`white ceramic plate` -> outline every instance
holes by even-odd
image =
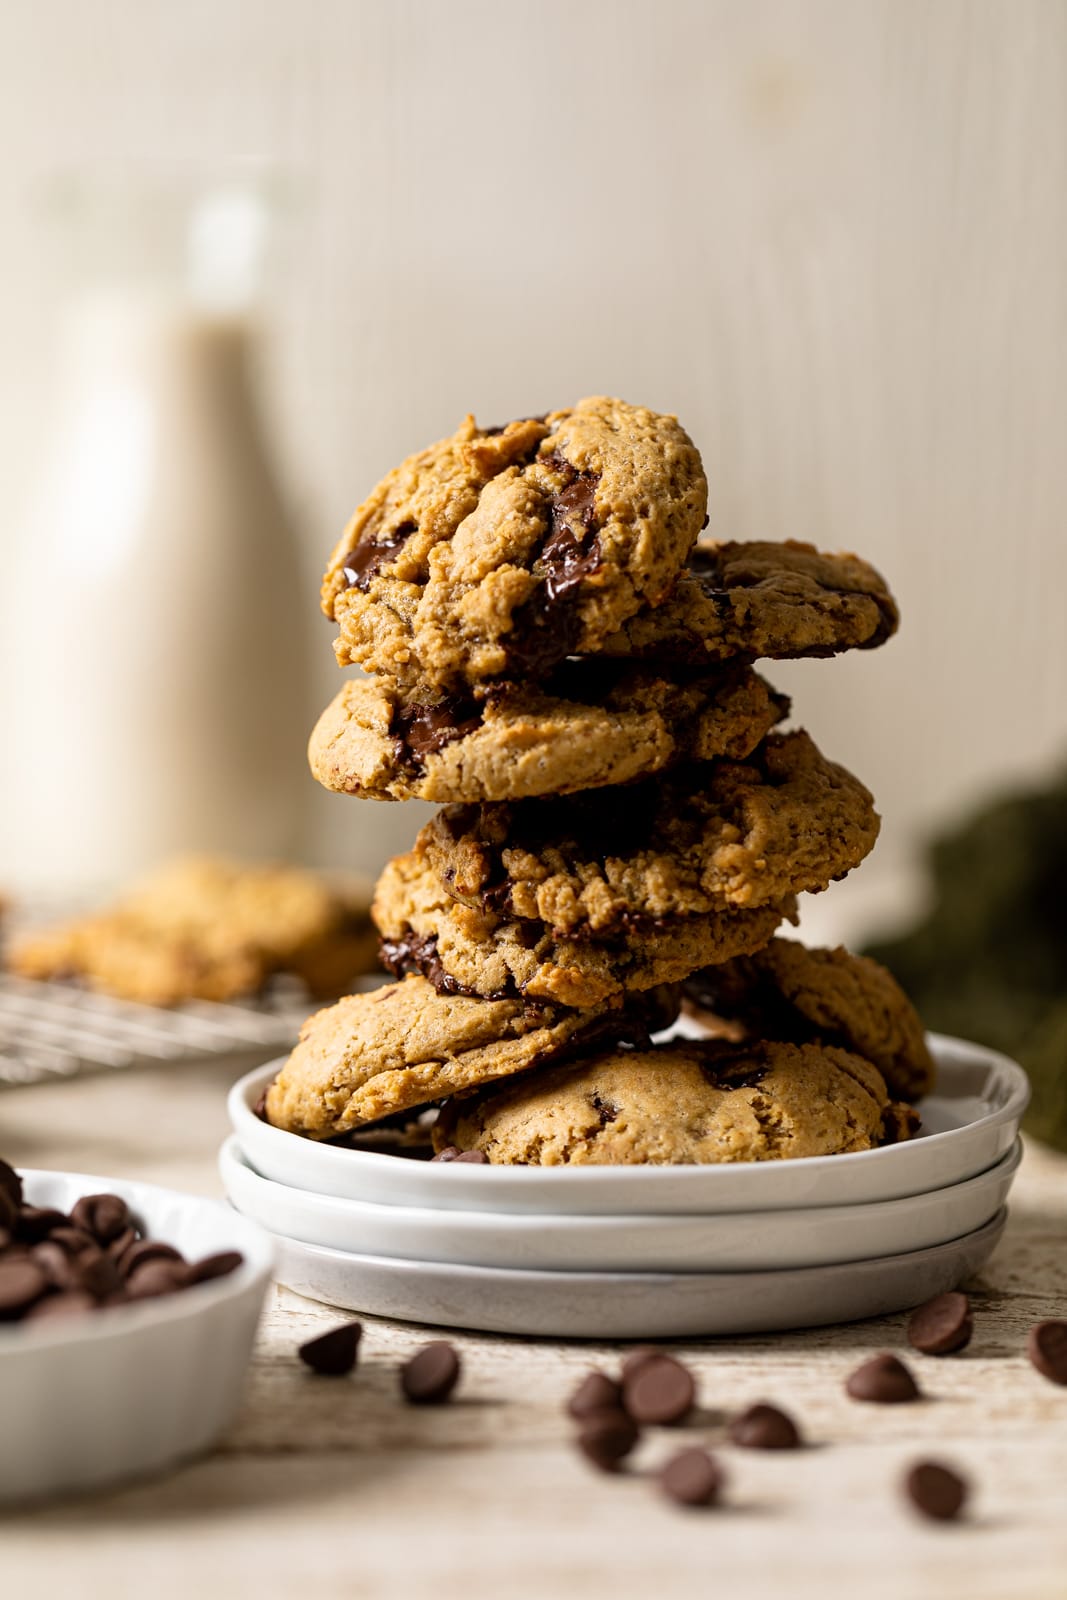
[[[220,1152],[220,1171],[228,1196],[238,1210],[278,1234],[307,1243],[359,1254],[486,1267],[557,1271],[689,1272],[770,1270],[832,1264],[922,1249],[974,1231],[1003,1207],[1022,1155],[1020,1142],[988,1172],[957,1185],[898,1200],[864,1205],[718,1215],[537,1216],[389,1206],[316,1195],[259,1176],[243,1156],[233,1135]]]
[[[274,1257],[273,1244],[260,1227],[221,1204],[149,1185],[61,1172],[23,1171],[24,1188],[30,1203],[68,1211],[80,1196],[108,1191],[122,1196],[151,1237],[172,1244],[191,1260],[228,1249],[241,1251],[245,1262],[231,1274],[181,1293],[73,1319],[0,1326],[0,1415],[3,1431],[0,1453],[0,1501],[25,1500],[46,1494],[91,1488],[161,1469],[207,1449],[229,1424],[240,1402],[247,1365]]]
[[[1027,1076],[1015,1062],[983,1046],[931,1034],[939,1071],[937,1092],[920,1103],[924,1133],[916,1140],[870,1152],[786,1161],[713,1166],[538,1168],[429,1163],[324,1144],[270,1127],[252,1109],[282,1063],[277,1061],[244,1076],[229,1094],[229,1113],[242,1150],[258,1173],[301,1190],[379,1204],[558,1215],[701,1214],[860,1204],[890,1200],[958,1183],[992,1167],[1012,1149],[1029,1095]]]
[[[873,1317],[912,1307],[963,1282],[986,1261],[1002,1232],[1006,1213],[1002,1211],[973,1234],[921,1251],[841,1265],[770,1272],[661,1274],[536,1272],[414,1262],[345,1253],[288,1240],[279,1240],[278,1280],[304,1296],[346,1309],[414,1322],[524,1336],[612,1339],[677,1338],[779,1331]]]

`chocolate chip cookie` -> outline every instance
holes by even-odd
[[[333,554],[322,585],[322,609],[340,626],[336,650],[341,663],[356,663],[400,686],[408,699],[437,700],[443,692],[506,676],[536,682],[568,654],[594,651],[643,606],[659,604],[673,584],[705,520],[707,487],[699,453],[675,418],[599,396],[539,419],[523,419],[500,429],[480,429],[469,416],[455,435],[408,459],[382,482],[359,508]]]
[[[650,1031],[669,1026],[677,1010],[677,991],[660,991],[620,1007],[604,1007],[584,1013],[508,1000],[491,1001],[438,992],[425,979],[415,976],[369,993],[351,995],[307,1019],[298,1043],[267,1092],[263,1114],[273,1126],[319,1139],[335,1137],[372,1122],[600,1044],[609,1046],[628,1039],[646,1045]]]
[[[680,759],[745,758],[788,709],[788,703],[746,666],[735,665],[667,677],[652,668],[587,658],[563,663],[544,686],[507,684],[485,697],[451,696],[431,703],[406,705],[391,686],[379,680],[350,680],[319,719],[308,747],[312,773],[328,789],[371,799],[452,802],[494,801],[570,792],[642,778]]]
[[[454,898],[430,866],[424,853],[417,849],[390,862],[379,880],[373,913],[382,934],[380,961],[392,973],[420,972],[441,991],[490,997],[527,996],[581,1009],[619,999],[622,994],[680,980],[699,967],[763,945],[794,908],[793,901],[745,910],[721,908],[709,914],[658,918],[638,912],[621,916],[599,933],[587,927],[569,936],[532,919],[520,921],[488,904],[470,906]]]
[[[690,664],[721,660],[737,655],[778,659],[827,656],[852,648],[870,649],[884,643],[897,629],[899,618],[896,602],[879,572],[855,555],[823,553],[810,544],[789,541],[701,544],[692,551],[686,569],[663,604],[641,609],[599,647],[605,654]]]
[[[911,1135],[916,1118],[890,1102],[882,1076],[870,1062],[834,1046],[769,1042],[735,1045],[724,1041],[675,1041],[644,1050],[604,1051],[569,1065],[552,1065],[447,1103],[433,1131],[435,1146],[481,1151],[493,1164],[544,1165],[731,1163],[788,1159],[867,1150]]]
[[[778,938],[758,952],[693,974],[684,988],[697,1016],[710,1011],[715,1019],[740,1022],[754,1037],[797,1042],[816,1040],[859,1054],[878,1066],[893,1096],[911,1102],[932,1091],[936,1070],[918,1014],[892,975],[875,961],[838,948],[809,948],[794,940]]]
[[[151,874],[109,909],[22,937],[6,954],[9,968],[32,979],[76,978],[105,993],[163,1007],[191,998],[222,1001],[258,991],[274,972],[288,972],[300,977],[316,995],[338,993],[359,974],[374,969],[376,939],[369,920],[369,897],[359,885],[332,884],[302,869],[277,866],[247,866],[197,856],[173,862]]]

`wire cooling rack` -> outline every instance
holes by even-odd
[[[226,1004],[196,1001],[165,1009],[104,996],[69,983],[32,981],[0,972],[0,1086],[23,1085],[53,1078],[64,1079],[86,1072],[133,1068],[155,1062],[256,1053],[266,1057],[291,1048],[303,1021],[316,1006],[299,984],[276,980],[264,997]]]

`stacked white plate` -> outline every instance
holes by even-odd
[[[279,1281],[303,1295],[347,1309],[425,1323],[525,1335],[632,1339],[744,1333],[809,1326],[875,1316],[912,1306],[963,1281],[985,1263],[1003,1228],[1007,1196],[1022,1155],[1017,1130],[1030,1093],[1023,1069],[998,1053],[960,1040],[931,1036],[939,1071],[937,1092],[921,1103],[922,1133],[912,1142],[852,1155],[722,1166],[525,1168],[424,1161],[321,1144],[269,1127],[252,1110],[279,1064],[259,1068],[236,1084],[229,1099],[234,1133],[223,1146],[219,1165],[230,1202],[277,1237]]]

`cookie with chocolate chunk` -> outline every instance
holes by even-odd
[[[319,1139],[335,1137],[372,1122],[596,1046],[624,1042],[647,1043],[650,1031],[669,1026],[677,1011],[677,991],[660,991],[622,1006],[604,1006],[581,1012],[525,1004],[517,999],[491,1001],[439,992],[423,978],[414,976],[368,993],[350,995],[306,1020],[298,1043],[267,1092],[263,1114],[273,1126]]]
[[[740,1046],[721,1041],[672,1041],[647,1050],[605,1051],[569,1065],[552,1065],[448,1102],[433,1129],[434,1146],[480,1151],[492,1164],[554,1165],[731,1163],[789,1159],[868,1150],[908,1135],[912,1122],[898,1118],[880,1074],[871,1063],[837,1047],[764,1041]]]
[[[594,1006],[661,984],[679,981],[697,968],[761,946],[795,909],[792,901],[746,910],[720,908],[706,915],[658,917],[640,912],[624,913],[599,931],[587,926],[567,936],[534,919],[519,920],[495,906],[492,896],[472,906],[455,898],[429,864],[425,853],[417,849],[388,863],[376,890],[374,915],[382,935],[379,960],[396,975],[419,972],[444,993],[475,994],[487,997],[523,996],[579,1008]]]
[[[680,759],[745,758],[788,709],[788,703],[746,666],[734,665],[667,678],[653,668],[589,659],[565,662],[544,685],[507,684],[482,699],[458,696],[407,706],[391,686],[378,680],[350,680],[320,718],[308,746],[312,772],[326,788],[364,798],[448,802],[494,801],[570,792],[642,778]]]
[[[643,606],[656,605],[668,594],[705,519],[707,486],[699,454],[676,418],[598,396],[544,417],[513,422],[501,429],[479,429],[470,416],[453,436],[408,459],[385,479],[357,511],[332,556],[322,587],[323,611],[340,626],[335,650],[341,663],[356,663],[400,686],[407,700],[437,700],[442,693],[505,677],[537,682],[568,654],[594,651]]]
[[[877,1065],[894,1097],[912,1102],[933,1089],[935,1068],[920,1018],[903,990],[888,971],[870,958],[854,955],[843,949],[809,948],[795,940],[776,938],[760,951],[693,974],[684,987],[697,1017],[709,1011],[715,1021],[738,1021],[756,1038],[794,1041],[817,1040],[857,1053]]]
[[[737,655],[778,659],[827,656],[852,648],[870,649],[882,644],[897,630],[899,615],[895,600],[880,573],[852,553],[824,553],[806,542],[750,542],[699,543],[690,555],[686,569],[663,605],[641,609],[599,647],[607,654],[692,664],[720,661]]]
[[[171,862],[146,876],[108,909],[23,936],[7,951],[6,964],[20,975],[37,980],[75,978],[104,993],[164,1007],[189,999],[223,1001],[258,991],[275,972],[301,977],[315,995],[338,993],[375,965],[375,937],[368,917],[369,895],[358,885],[332,882],[297,867],[240,864],[209,857],[190,857]]]

